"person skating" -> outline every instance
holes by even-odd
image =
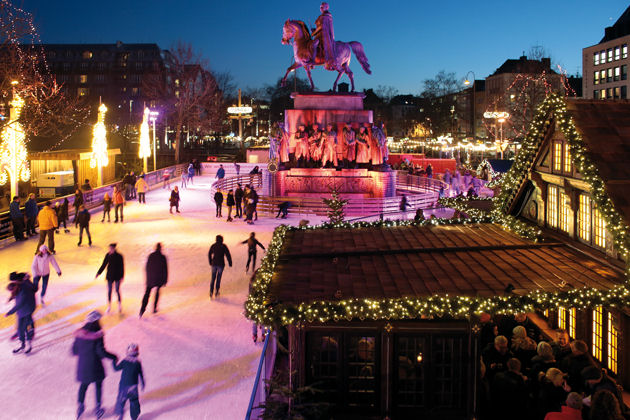
[[[235,203],[234,195],[233,190],[229,190],[226,200],[226,204],[228,208],[228,216],[226,221],[230,222],[233,221],[232,214],[232,210]]]
[[[153,313],[157,312],[159,298],[160,288],[167,284],[168,275],[167,258],[161,253],[162,247],[161,243],[157,243],[154,252],[149,255],[146,265],[146,289],[142,301],[139,317],[142,317],[147,307],[152,288],[156,288],[155,297],[153,308]]]
[[[246,217],[244,221],[248,224],[253,224],[253,218],[255,210],[254,198],[250,198],[248,199],[247,200],[247,204],[245,210]]]
[[[28,237],[36,235],[35,226],[39,209],[35,198],[35,194],[31,193],[28,199],[25,204],[26,224],[26,236]]]
[[[208,255],[209,263],[212,269],[212,274],[210,288],[210,298],[214,296],[218,297],[221,281],[222,274],[225,267],[225,263],[224,259],[227,258],[230,267],[232,267],[232,259],[228,247],[223,242],[223,238],[220,234],[216,236],[216,241],[210,248]],[[216,295],[215,292],[215,280],[216,282]]]
[[[222,164],[220,164],[220,166],[218,170],[217,171],[215,178],[219,180],[222,180],[225,176],[225,169],[224,169]],[[237,174],[238,176],[238,173]]]
[[[103,262],[96,275],[95,280],[107,267],[106,277],[108,288],[108,302],[107,313],[111,312],[111,303],[112,287],[114,287],[117,295],[119,313],[122,312],[120,288],[120,284],[123,280],[124,276],[124,260],[122,255],[116,251],[116,243],[111,243],[109,246],[109,251],[105,256]]]
[[[79,241],[77,246],[81,246],[82,242],[83,232],[85,229],[87,235],[90,247],[92,244],[91,235],[89,229],[89,224],[91,216],[88,210],[87,210],[83,204],[79,209],[78,223],[79,225]]]
[[[144,178],[144,174],[142,174],[137,180],[135,184],[135,191],[137,191],[138,198],[138,202],[146,204],[146,198],[145,196],[148,189],[148,185],[145,180]]]
[[[288,210],[291,206],[291,202],[286,201],[281,203],[278,206],[278,212],[276,216],[276,218],[280,217],[280,215],[282,219],[286,218],[288,214]]]
[[[255,270],[257,251],[257,245],[265,251],[265,247],[255,238],[255,232],[251,232],[250,237],[246,240],[241,243],[248,245],[248,257],[246,267],[246,273],[249,270],[250,262],[252,263],[252,271],[256,271]]]
[[[187,171],[182,171],[181,178],[181,188],[187,188],[188,175]]]
[[[28,329],[33,326],[32,314],[36,308],[35,295],[37,290],[31,281],[28,273],[18,273],[14,272],[10,274],[10,282],[7,288],[11,294],[10,300],[15,299],[15,306],[4,315],[7,317],[17,312],[18,322],[18,336],[21,343],[20,347],[13,350],[14,355],[21,352],[30,353],[32,348],[31,343],[34,332],[34,328]]]
[[[127,348],[126,357],[118,363],[114,362],[113,366],[115,370],[122,370],[115,408],[115,414],[119,416],[119,420],[123,419],[125,405],[128,399],[130,406],[130,417],[135,420],[139,417],[141,411],[140,407],[138,387],[139,381],[144,391],[145,383],[141,363],[138,358],[139,354],[139,346],[134,343],[130,343]]]
[[[250,189],[249,199],[250,197],[253,201],[253,204],[254,220],[258,221],[257,212],[257,205],[259,198],[259,197],[253,185],[252,185]]]
[[[84,197],[82,192],[80,189],[76,189],[74,196],[73,206],[75,209],[74,218],[72,223],[76,224],[75,225],[75,229],[78,225],[78,219],[79,207],[84,204]]]
[[[189,165],[187,170],[188,174],[188,179],[191,185],[193,184],[193,182],[195,174],[195,170],[192,163],[190,164]]]
[[[104,197],[103,198],[103,204],[102,202],[103,208],[103,214],[101,222],[104,222],[105,218],[106,215],[109,223],[110,222],[111,222],[110,214],[111,210],[112,200],[108,193],[105,193]]]
[[[214,198],[216,210],[216,217],[221,219],[222,215],[222,211],[223,195],[220,190],[217,190],[214,195]]]
[[[101,407],[102,397],[102,383],[105,377],[105,371],[101,360],[104,358],[112,359],[115,364],[118,359],[116,355],[107,351],[104,346],[104,335],[99,322],[101,315],[99,311],[92,311],[87,316],[85,325],[74,333],[75,339],[72,348],[73,355],[78,356],[77,371],[76,378],[80,385],[78,393],[78,398],[77,419],[79,419],[85,410],[85,395],[88,387],[91,383],[95,383],[96,397],[96,404],[95,413],[97,418],[100,419],[104,416],[105,412]]]
[[[55,233],[59,233],[59,228],[63,222],[64,228],[64,232],[69,234],[70,230],[67,227],[67,222],[69,218],[68,215],[69,202],[67,196],[60,206],[58,201],[57,203],[56,201],[54,210],[58,220],[58,226]]]
[[[240,183],[238,183],[234,194],[235,204],[236,209],[235,210],[235,218],[242,218],[243,214],[242,204],[244,195],[244,193]]]
[[[51,201],[47,201],[38,215],[38,222],[40,231],[39,240],[36,248],[35,253],[39,252],[39,248],[45,241],[48,235],[48,248],[51,253],[55,255],[54,245],[55,247],[54,234],[58,226],[57,216],[51,205]]]
[[[12,221],[13,229],[13,234],[16,241],[27,240],[24,236],[24,216],[20,208],[20,202],[18,196],[14,196],[13,200],[10,204],[10,216]]]
[[[32,270],[33,282],[35,289],[38,289],[38,285],[40,278],[42,281],[41,297],[40,299],[42,306],[45,305],[44,297],[46,293],[50,274],[50,267],[51,263],[59,277],[62,273],[56,260],[52,254],[49,251],[47,245],[41,245],[38,252],[35,256],[32,263],[31,270]]]
[[[175,207],[177,213],[180,213],[179,208],[179,204],[180,200],[179,191],[177,186],[175,186],[171,193],[169,201],[170,203],[170,207],[169,211],[172,215],[172,208]]]
[[[120,222],[123,223],[123,208],[125,201],[123,190],[123,186],[117,185],[114,189],[113,199],[115,215],[115,219],[114,223],[118,223],[119,217],[119,210],[120,212]]]

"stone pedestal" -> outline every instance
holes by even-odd
[[[330,193],[330,188],[334,186],[343,196],[360,196],[368,198],[387,197],[392,197],[396,195],[396,171],[377,172],[364,169],[344,169],[340,171],[333,169],[294,168],[289,170],[276,172],[273,177],[273,185],[270,189],[274,191],[275,195],[284,196],[298,196],[303,197],[307,196],[328,197]]]

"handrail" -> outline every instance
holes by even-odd
[[[262,178],[262,172],[257,174],[246,174],[223,178],[213,182],[211,187],[212,191],[220,190],[223,191],[228,191],[237,187],[237,184],[246,185],[248,184],[251,185],[253,184],[255,188],[259,189],[263,187]]]
[[[263,367],[266,361],[267,351],[271,339],[275,339],[275,333],[269,331],[266,335],[256,375],[245,418],[247,420],[255,419],[259,418],[259,414],[257,412],[252,418],[253,411],[260,408],[258,403],[262,402],[259,396],[259,387],[261,383],[265,378],[261,375],[267,376],[268,371],[263,372]]]

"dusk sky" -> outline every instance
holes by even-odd
[[[472,70],[478,79],[488,76],[508,58],[516,58],[537,44],[551,53],[553,62],[560,65],[570,74],[581,73],[581,49],[598,43],[603,36],[605,27],[612,25],[628,6],[627,1],[498,1],[475,2],[469,1],[361,1],[333,0],[329,2],[334,20],[335,38],[342,41],[360,41],[363,45],[373,71],[371,76],[365,74],[353,55],[351,66],[358,89],[389,85],[404,93],[420,93],[423,79],[430,78],[443,69],[463,77]],[[178,1],[114,0],[107,2],[68,0],[30,0],[24,2],[24,8],[33,14],[43,43],[115,43],[118,39],[125,43],[155,43],[166,49],[178,40],[188,42],[201,51],[213,70],[230,72],[239,88],[254,88],[277,82],[292,61],[292,48],[281,44],[282,26],[287,18],[304,20],[310,28],[319,14],[320,1],[219,1],[185,0]],[[315,83],[320,90],[329,90],[334,75],[320,67],[313,71]],[[305,72],[300,69],[298,75],[304,78]]]

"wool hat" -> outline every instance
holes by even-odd
[[[580,410],[582,409],[583,401],[582,396],[576,392],[572,392],[568,394],[566,401],[567,406],[568,406],[574,409]]]
[[[588,366],[581,371],[581,375],[584,381],[585,380],[597,380],[601,378],[602,378],[602,372],[598,367],[594,366]]]
[[[97,321],[101,319],[102,315],[99,311],[95,310],[88,314],[85,321],[89,323]]]
[[[9,276],[9,280],[12,281],[21,281],[23,278],[23,273],[13,272],[11,272]]]
[[[139,353],[139,348],[138,344],[134,343],[130,343],[127,348],[127,352],[126,352],[128,356],[132,356],[134,357],[138,355]]]

